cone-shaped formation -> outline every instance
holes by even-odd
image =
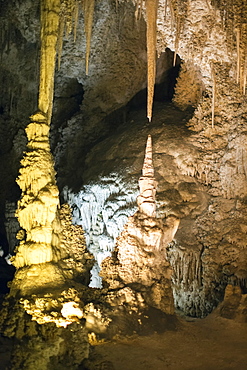
[[[102,264],[101,275],[103,279],[103,284],[108,286],[115,303],[119,300],[124,302],[125,298],[126,288],[130,297],[135,297],[135,304],[140,315],[151,307],[157,309],[164,314],[172,315],[174,311],[173,295],[171,285],[171,269],[166,257],[166,247],[173,239],[179,224],[179,220],[173,216],[169,216],[163,223],[163,220],[156,218],[155,204],[156,182],[154,178],[154,169],[152,161],[152,147],[151,136],[148,137],[142,175],[139,181],[140,189],[140,194],[137,199],[139,209],[128,221],[117,240],[116,246],[112,256],[105,259]]]
[[[156,182],[154,176],[154,170],[152,158],[152,142],[151,135],[149,135],[147,141],[144,162],[142,171],[142,175],[139,180],[140,195],[137,198],[138,208],[140,212],[148,217],[156,217],[156,205],[155,201],[156,189]]]
[[[57,42],[59,30],[60,16],[60,10],[61,0],[41,0],[41,43],[40,66],[40,79],[39,90],[38,109],[46,115],[48,120],[48,125],[50,122],[52,110],[53,97],[54,85],[54,79],[56,58],[57,48]]]
[[[152,142],[151,135],[148,135],[148,137],[146,145],[145,155],[144,162],[142,170],[142,175],[146,177],[154,177],[154,170],[152,158]]]
[[[89,61],[91,42],[91,36],[92,32],[93,18],[95,1],[93,0],[85,0],[83,1],[84,21],[84,27],[86,38],[86,55],[85,59],[86,69],[86,75],[88,75],[89,69]]]
[[[148,92],[147,113],[147,117],[151,122],[152,116],[152,110],[153,104],[154,90],[156,71],[156,49],[157,27],[157,20],[158,0],[146,0],[146,7],[147,29],[147,84]]]

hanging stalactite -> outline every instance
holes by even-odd
[[[215,72],[213,64],[211,66],[211,70],[212,86],[212,128],[214,128],[215,112],[215,99],[216,91],[216,87]]]
[[[241,93],[246,94],[247,71],[247,0],[212,0],[211,5],[214,9],[219,11],[221,18],[222,26],[223,30],[227,33],[227,40],[228,52],[232,54],[233,52],[237,54],[236,69],[236,82],[239,86]]]
[[[63,39],[65,33],[66,37],[73,31],[74,37],[74,41],[76,41],[77,30],[79,11],[79,0],[63,0],[61,1],[60,12],[60,19],[59,34],[57,46],[58,60],[58,68],[60,68],[60,64],[63,45]]]
[[[147,87],[148,91],[147,106],[147,117],[151,122],[152,116],[152,109],[153,105],[154,89],[156,70],[156,49],[157,27],[157,18],[158,0],[146,0],[146,7],[147,29],[147,64],[148,62],[147,69]]]
[[[60,18],[60,0],[53,1],[41,1],[41,43],[40,66],[40,79],[39,88],[38,109],[45,114],[48,118],[48,124],[50,123],[52,108],[54,85],[54,79],[57,45],[58,34]]]
[[[58,43],[57,47],[58,57],[58,68],[60,68],[61,61],[61,57],[63,45],[63,38],[65,34],[66,38],[73,30],[74,38],[75,43],[77,35],[77,30],[79,14],[79,6],[81,2],[83,11],[84,17],[84,30],[86,38],[85,66],[86,71],[86,75],[88,75],[89,69],[89,61],[91,45],[91,41],[93,21],[94,10],[95,4],[95,0],[81,0],[79,3],[79,0],[62,0],[60,10],[60,23]],[[117,7],[117,1],[116,4]]]
[[[93,20],[94,10],[95,0],[83,0],[82,5],[83,5],[84,19],[84,29],[86,37],[86,53],[85,57],[86,71],[86,75],[88,75],[89,69],[89,61],[91,45],[91,40],[92,30]]]

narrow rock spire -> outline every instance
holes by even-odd
[[[142,171],[142,175],[148,177],[154,177],[154,169],[152,159],[152,140],[151,135],[148,135],[148,137],[146,145],[145,156]]]
[[[149,217],[156,217],[156,205],[155,201],[156,187],[156,182],[154,176],[154,169],[152,159],[152,142],[151,135],[148,135],[145,154],[144,162],[142,170],[142,175],[139,179],[140,194],[137,198],[137,202],[139,210],[142,214],[144,214]]]

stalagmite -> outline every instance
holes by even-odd
[[[114,291],[119,290],[117,294],[121,295],[123,291],[126,287],[133,287],[131,295],[136,296],[135,285],[141,293],[142,299],[137,304],[141,313],[144,305],[154,307],[167,314],[174,314],[174,307],[171,286],[171,270],[166,258],[166,247],[173,239],[179,224],[179,220],[173,216],[169,216],[163,224],[163,220],[156,218],[155,205],[156,182],[154,178],[154,169],[152,161],[152,150],[151,137],[149,134],[147,142],[142,175],[139,180],[140,194],[137,199],[138,206],[138,210],[128,221],[117,240],[116,246],[111,257],[106,258],[102,264],[102,269],[100,274],[103,278],[103,284],[107,284],[110,290]]]
[[[149,135],[147,140],[145,156],[142,172],[142,176],[139,180],[140,194],[137,198],[137,202],[139,211],[149,217],[156,217],[156,205],[155,201],[156,187],[156,182],[154,176],[154,169],[152,159],[152,142],[151,135]]]

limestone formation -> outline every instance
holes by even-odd
[[[140,194],[137,199],[138,208],[141,213],[149,217],[156,217],[156,205],[155,201],[156,187],[156,182],[154,176],[154,170],[152,160],[152,145],[151,136],[149,135],[147,140],[146,149],[143,167],[142,172],[142,177],[140,177],[139,182]]]
[[[152,110],[154,95],[154,90],[156,71],[156,50],[157,28],[157,20],[158,4],[158,0],[146,0],[145,4],[146,6],[147,31],[147,87],[148,91],[147,104],[147,117],[151,122],[152,114]]]
[[[22,191],[21,199],[18,203],[17,215],[21,229],[19,233],[20,244],[17,248],[14,264],[17,269],[11,288],[2,313],[1,326],[6,336],[14,336],[19,340],[25,339],[25,345],[15,346],[12,361],[12,369],[17,369],[23,366],[27,369],[48,369],[60,363],[62,358],[70,357],[69,363],[60,366],[76,368],[88,354],[88,344],[82,311],[78,304],[80,300],[78,292],[72,289],[72,295],[69,290],[73,280],[77,280],[79,274],[81,279],[89,280],[88,273],[91,264],[86,261],[91,259],[89,255],[84,258],[76,256],[76,250],[65,250],[72,245],[65,236],[65,228],[71,226],[65,223],[63,234],[59,213],[59,193],[56,183],[53,159],[50,152],[49,133],[52,112],[55,68],[60,15],[60,0],[41,1],[41,44],[38,110],[31,118],[31,122],[26,129],[28,141],[27,148],[21,163],[20,175],[17,181]],[[67,356],[68,347],[63,345],[67,339],[80,342],[83,350],[78,352],[72,348],[72,352]],[[76,241],[76,233],[71,236],[81,249],[82,240]],[[32,330],[28,330],[31,320],[35,321]],[[72,330],[66,330],[67,326],[75,323]],[[35,323],[46,325],[44,331]],[[37,348],[35,341],[40,342]],[[53,339],[47,340],[51,334]],[[64,239],[62,244],[62,235]]]
[[[244,294],[243,295],[243,291],[239,285],[235,286],[229,283],[226,287],[225,292],[224,299],[219,306],[215,311],[216,314],[218,314],[223,317],[229,319],[233,319],[237,321],[242,323],[246,323],[247,321],[247,297],[246,293]]]
[[[146,150],[142,174],[139,181],[140,191],[140,195],[137,199],[139,209],[134,216],[129,217],[128,221],[117,240],[116,245],[111,257],[106,258],[103,262],[100,274],[103,278],[103,285],[106,285],[110,291],[114,291],[118,290],[121,297],[121,291],[127,288],[133,290],[133,294],[139,294],[140,309],[142,312],[144,306],[150,306],[170,315],[174,314],[174,305],[171,284],[171,275],[172,271],[166,257],[166,247],[173,239],[179,224],[179,220],[173,216],[169,216],[164,223],[161,219],[157,219],[155,213],[155,193],[156,183],[154,177],[154,170],[152,160],[152,155],[151,136],[149,136],[147,142]]]
[[[17,182],[22,191],[21,199],[18,204],[17,216],[22,230],[19,234],[20,244],[17,248],[14,264],[17,269],[16,275],[11,290],[11,294],[27,295],[42,287],[59,286],[65,282],[64,276],[56,264],[64,256],[60,244],[61,227],[58,215],[59,205],[59,192],[56,184],[53,160],[50,150],[49,137],[49,132],[52,110],[54,78],[56,57],[56,49],[59,25],[59,15],[60,1],[43,1],[41,5],[41,41],[40,74],[38,105],[39,110],[31,117],[31,123],[27,126],[26,131],[28,140],[27,149],[21,163],[22,167]],[[46,271],[46,267],[53,278],[51,282]],[[33,276],[39,276],[38,281],[34,283]]]

